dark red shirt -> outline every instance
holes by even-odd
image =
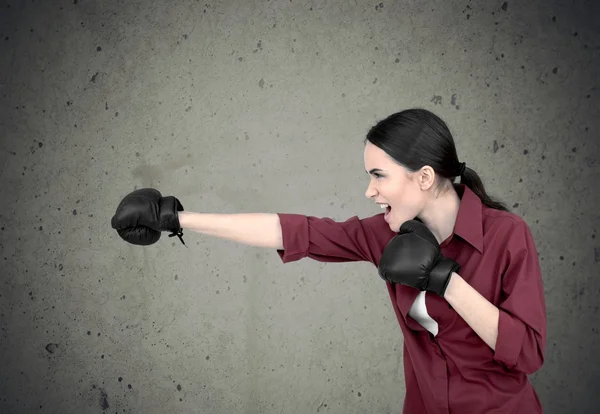
[[[420,291],[408,286],[386,283],[392,305],[403,333],[403,356],[406,390],[403,412],[413,414],[525,413],[542,413],[541,403],[527,376],[540,368],[544,360],[546,336],[546,308],[538,255],[531,232],[526,222],[516,214],[488,208],[465,184],[454,184],[461,200],[453,234],[440,244],[442,254],[457,261],[461,266],[460,276],[500,310],[497,344],[494,352],[450,306],[446,299],[431,293],[425,293],[426,312],[437,322],[439,330],[435,336],[407,314]],[[355,216],[343,222],[303,215],[279,213],[284,250],[276,250],[285,264],[307,257],[322,262],[368,261],[377,266],[387,243],[396,235],[383,219],[383,213],[362,219]],[[372,274],[379,279],[378,272]]]

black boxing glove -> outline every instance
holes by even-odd
[[[454,260],[443,256],[437,239],[424,223],[416,220],[409,220],[402,224],[398,234],[387,245],[384,250],[378,266],[378,271],[381,278],[391,283],[397,283],[413,287],[422,291],[429,291],[444,297],[452,272],[460,272],[461,266]]]
[[[155,243],[160,239],[162,230],[172,232],[169,237],[178,236],[181,242],[185,245],[181,236],[183,235],[177,212],[184,210],[179,200],[172,196],[163,197],[157,189],[145,188],[134,191],[123,198],[111,220],[112,228],[116,230],[121,238],[132,244],[145,246]]]

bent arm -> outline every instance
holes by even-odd
[[[279,249],[283,249],[282,230],[278,214],[264,213],[215,214],[199,213],[182,211],[178,213],[179,217],[179,221],[182,228],[192,230],[203,234],[233,241],[252,246]]]

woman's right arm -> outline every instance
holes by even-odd
[[[283,249],[282,230],[278,214],[264,213],[215,214],[199,213],[182,211],[178,213],[180,226],[184,229],[192,230],[203,234],[233,241],[252,246],[263,247],[278,249]]]
[[[263,213],[212,214],[182,211],[178,212],[180,226],[203,234],[233,241],[252,246],[271,248],[276,249],[284,263],[295,261],[308,257],[321,262],[339,262],[366,261],[377,264],[384,247],[396,233],[392,232],[381,214],[363,219],[354,216],[344,221],[336,221],[326,217],[322,218],[297,214]]]

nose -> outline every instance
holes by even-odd
[[[376,193],[376,192],[373,186],[372,187],[372,182],[370,182],[365,193],[365,196],[369,199],[375,197]]]

